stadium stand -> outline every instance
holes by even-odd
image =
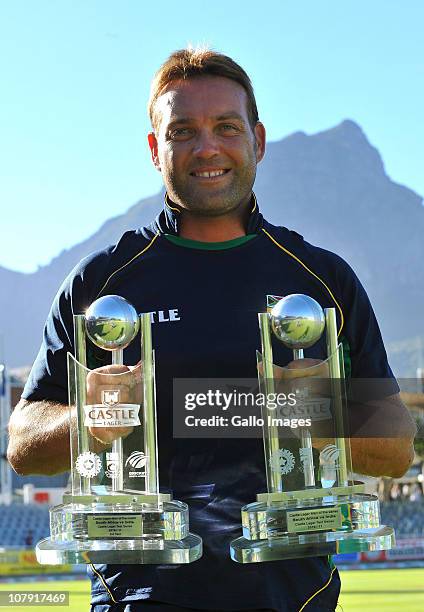
[[[390,502],[382,502],[380,507],[381,509],[381,516],[383,524],[394,526],[397,537],[403,536],[405,537],[412,536],[416,536],[420,537],[424,536],[424,501],[417,502],[409,501],[392,501]]]
[[[0,547],[32,547],[41,539],[49,536],[49,513],[47,505],[36,505],[13,504],[9,505],[2,505],[0,513]]]
[[[35,488],[54,487],[65,488],[68,482],[69,477],[69,473],[65,473],[54,476],[20,476],[12,471],[12,484],[13,490],[21,488],[26,484],[33,484]]]

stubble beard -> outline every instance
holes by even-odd
[[[208,188],[195,188],[179,180],[174,176],[168,176],[165,182],[169,196],[173,202],[194,216],[205,217],[216,217],[233,213],[242,212],[250,201],[253,186],[256,175],[256,164],[252,163],[247,170],[240,175],[235,173],[231,184],[220,189],[212,190],[208,193]]]

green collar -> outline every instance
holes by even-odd
[[[241,245],[256,237],[256,234],[251,234],[239,237],[231,240],[220,242],[204,242],[185,238],[169,234],[165,234],[165,238],[174,244],[189,248],[207,250],[221,250],[233,248]]]

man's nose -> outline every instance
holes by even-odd
[[[219,153],[219,144],[217,136],[210,130],[205,129],[199,131],[195,143],[194,150],[194,154],[199,157],[209,158]]]

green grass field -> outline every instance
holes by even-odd
[[[424,569],[406,569],[404,570],[375,570],[342,572],[342,590],[339,602],[338,612],[381,612],[402,610],[406,612],[424,612]],[[84,612],[89,609],[89,580],[67,581],[29,582],[0,584],[0,591],[8,590],[19,591],[31,590],[70,591],[70,607],[48,606],[40,606],[36,607],[18,606],[12,608],[23,612],[48,611]],[[309,612],[307,607],[304,612]]]

